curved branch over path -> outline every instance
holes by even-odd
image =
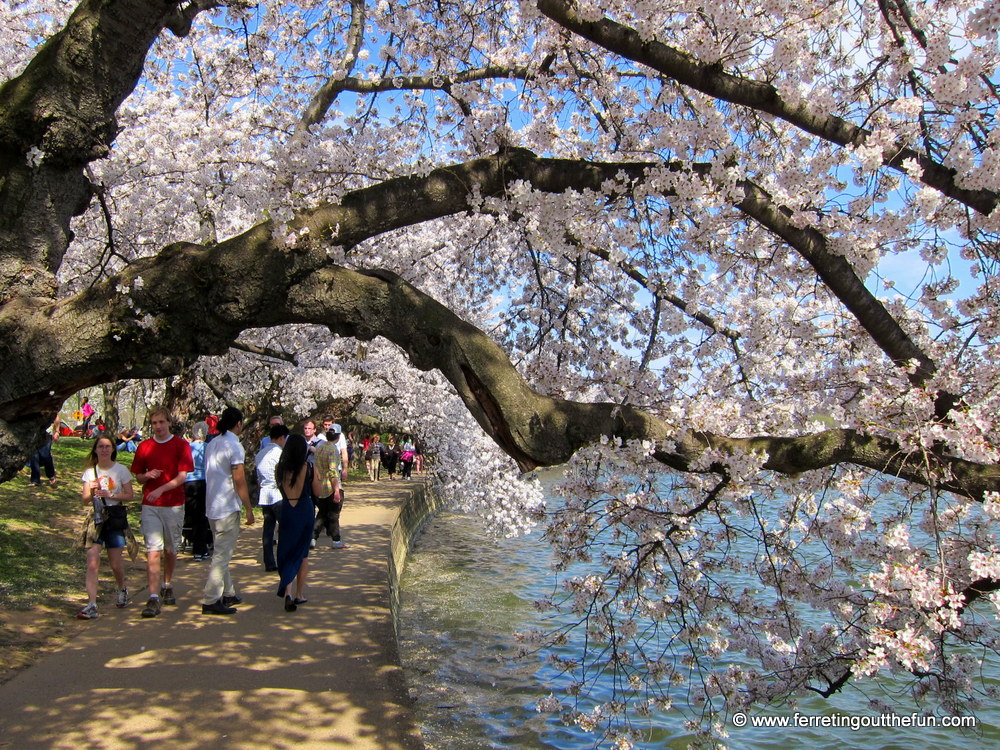
[[[705,450],[765,455],[764,469],[793,474],[839,463],[852,463],[974,497],[1000,488],[1000,469],[942,456],[906,455],[893,442],[842,429],[798,437],[729,437],[685,431],[640,409],[607,403],[580,403],[541,395],[525,382],[502,349],[485,334],[389,271],[357,271],[329,264],[326,249],[329,242],[352,244],[386,231],[463,211],[471,191],[498,196],[513,179],[526,179],[539,189],[558,192],[592,187],[643,167],[639,165],[596,164],[540,159],[528,152],[516,151],[436,170],[427,176],[393,180],[350,194],[341,201],[304,214],[288,228],[294,234],[309,229],[303,247],[289,247],[268,222],[215,246],[177,243],[80,295],[61,302],[20,298],[0,308],[0,340],[23,367],[0,381],[0,418],[9,424],[39,418],[40,404],[54,409],[80,387],[121,378],[169,375],[195,356],[225,352],[245,328],[304,322],[324,324],[335,334],[369,340],[380,335],[403,347],[416,368],[441,370],[486,432],[525,470],[567,461],[577,449],[606,435],[653,442],[657,460],[679,471],[699,471]],[[928,466],[947,469],[944,483],[928,475]],[[21,466],[4,465],[7,477]]]
[[[245,328],[301,321],[323,322],[335,332],[367,339],[381,334],[404,345],[416,366],[441,368],[489,434],[524,468],[563,462],[574,450],[603,434],[656,441],[658,446],[675,437],[676,429],[639,410],[561,401],[533,393],[490,339],[389,273],[365,274],[327,267],[327,243],[352,245],[383,232],[466,211],[470,195],[501,196],[512,181],[524,180],[541,191],[591,190],[599,194],[610,182],[640,180],[653,163],[602,164],[539,158],[527,151],[514,150],[436,170],[428,175],[386,181],[300,216],[290,227],[295,234],[308,229],[308,244],[289,249],[266,222],[210,249],[180,242],[79,296],[55,302],[54,276],[70,238],[69,220],[88,203],[91,189],[83,173],[86,164],[105,153],[114,137],[116,109],[135,87],[151,43],[166,28],[185,34],[194,15],[213,4],[210,0],[188,4],[182,14],[175,3],[150,4],[134,0],[83,0],[63,29],[43,47],[22,75],[0,87],[0,166],[5,189],[0,192],[0,341],[9,362],[17,362],[0,380],[0,477],[10,477],[38,440],[38,429],[69,395],[86,386],[121,378],[167,376],[198,355],[224,352]],[[792,231],[782,208],[748,182],[739,209],[775,232],[802,253],[894,361],[918,360],[923,376],[934,368],[875,300],[857,302],[865,287],[826,250],[821,235]],[[731,450],[766,451],[776,471],[799,471],[825,462],[850,461],[920,479],[917,463],[898,458],[893,447],[839,432],[819,445],[816,437],[726,443]],[[659,459],[687,471],[703,449],[724,439],[690,435]],[[956,490],[976,495],[993,484],[992,469],[958,463],[954,472]],[[632,53],[654,54],[650,64],[683,68],[661,45],[637,47],[625,29],[601,26],[603,34],[623,33]],[[315,287],[337,286],[335,308],[321,311],[300,302],[329,296],[311,294]],[[418,331],[401,324],[394,299],[422,308]],[[746,95],[748,83],[715,75],[707,84]],[[545,12],[570,11],[552,0],[542,0]],[[37,147],[42,161],[28,158]]]

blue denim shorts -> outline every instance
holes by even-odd
[[[127,544],[124,531],[114,531],[109,529],[105,529],[102,524],[99,536],[95,543],[102,543],[106,548],[111,549],[124,548]]]

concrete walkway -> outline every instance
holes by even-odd
[[[138,748],[155,742],[166,748],[339,748],[391,750],[420,750],[423,746],[409,703],[399,660],[390,607],[389,564],[392,526],[402,503],[423,488],[419,481],[349,482],[342,521],[347,549],[327,548],[325,536],[310,556],[309,602],[286,614],[276,592],[277,574],[264,572],[260,561],[260,513],[253,528],[243,528],[231,570],[243,602],[235,616],[202,616],[200,601],[208,565],[182,555],[174,581],[178,606],[165,608],[159,617],[143,620],[139,613],[146,599],[144,562],[135,566],[128,576],[134,603],[118,611],[106,592],[99,601],[101,618],[86,624],[78,636],[0,687],[0,748]],[[101,565],[102,584],[111,576],[105,562]]]

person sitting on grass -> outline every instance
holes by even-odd
[[[117,451],[135,452],[137,445],[137,428],[124,428],[118,435],[118,440]]]

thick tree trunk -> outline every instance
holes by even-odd
[[[23,73],[0,88],[0,303],[18,296],[55,297],[55,275],[71,237],[69,220],[87,207],[92,192],[83,170],[88,163],[106,154],[117,132],[116,111],[138,82],[148,50],[167,22],[176,16],[175,3],[140,0],[86,0],[77,7],[64,28],[45,43]]]
[[[108,429],[112,433],[116,434],[122,428],[118,398],[124,386],[120,381],[113,381],[102,385],[102,391],[104,406],[103,418]]]

